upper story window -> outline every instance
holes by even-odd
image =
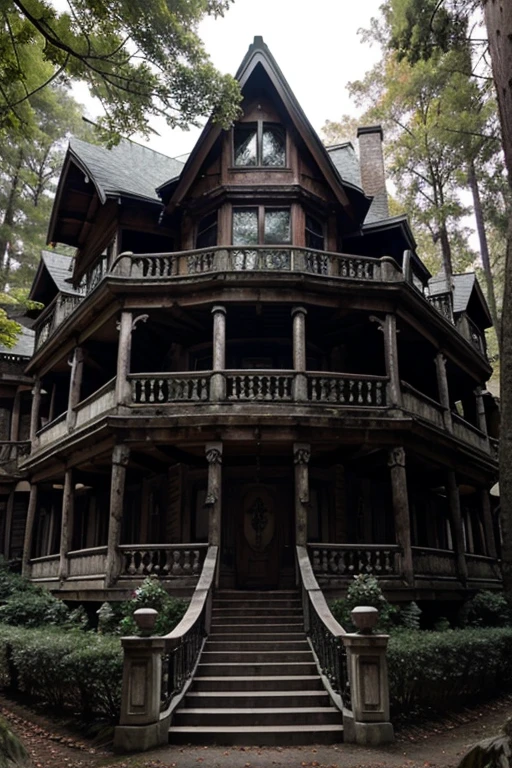
[[[252,123],[240,123],[234,129],[234,164],[238,167],[284,167],[286,163],[286,131],[281,125],[259,121]]]
[[[205,216],[200,220],[197,228],[196,243],[196,248],[206,248],[214,246],[217,244],[217,213],[216,211]]]
[[[305,239],[306,247],[318,250],[324,250],[324,226],[320,221],[308,214],[306,214],[305,233]]]
[[[250,208],[233,208],[233,245],[237,246],[265,244],[269,245],[280,244],[287,244],[291,242],[291,232],[290,209],[267,208],[261,206]]]

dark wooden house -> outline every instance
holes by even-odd
[[[49,240],[77,248],[73,262],[43,263],[30,296],[46,305],[36,322],[35,349],[24,374],[34,379],[30,426],[31,451],[19,464],[30,484],[23,572],[67,599],[100,600],[125,596],[146,574],[157,574],[174,593],[190,591],[200,573],[208,542],[219,546],[218,583],[225,588],[259,589],[288,588],[295,583],[294,545],[307,545],[315,575],[324,589],[342,591],[355,573],[375,573],[394,599],[460,598],[469,590],[500,587],[498,528],[488,494],[497,477],[497,437],[485,384],[491,374],[484,334],[492,320],[474,274],[433,278],[423,263],[406,217],[388,215],[380,126],[359,129],[360,158],[350,144],[324,148],[263,41],[256,37],[237,73],[243,92],[243,116],[229,132],[209,122],[188,159],[172,159],[126,140],[111,150],[73,140],[67,152],[50,223]]]

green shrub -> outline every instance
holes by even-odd
[[[420,630],[420,619],[422,611],[416,603],[413,600],[412,602],[405,604],[400,610],[398,618],[400,626],[401,626],[407,629],[416,630]]]
[[[420,631],[404,631],[391,636],[389,643],[388,660],[391,704],[394,713],[430,708],[442,710],[465,704],[473,697],[481,697],[509,689],[512,685],[512,628],[496,628],[492,629],[463,629],[440,632]]]
[[[118,638],[77,631],[63,632],[59,629],[23,629],[0,625],[0,688],[20,691],[57,713],[68,706],[83,719],[102,718],[115,722],[119,714],[123,659],[121,645]]]
[[[156,577],[147,577],[140,587],[136,589],[133,599],[124,604],[125,615],[120,624],[121,633],[127,635],[137,634],[137,628],[133,616],[134,611],[140,608],[153,608],[159,612],[154,632],[157,636],[169,633],[177,625],[184,615],[188,605],[186,601],[170,596],[160,583]]]
[[[355,576],[348,589],[346,598],[333,601],[330,606],[331,611],[338,622],[348,631],[353,631],[354,627],[350,615],[351,611],[358,606],[370,606],[379,609],[379,616],[378,631],[387,630],[396,623],[399,610],[396,606],[391,605],[386,599],[376,577],[368,573]]]
[[[20,594],[15,594],[8,598],[0,608],[0,622],[16,626],[36,627],[48,625],[63,624],[69,619],[69,610],[63,602],[55,598],[49,592],[24,592]]]
[[[480,591],[474,595],[474,597],[467,601],[461,610],[459,619],[462,626],[475,627],[479,626],[486,627],[499,627],[508,625],[511,621],[511,615],[510,608],[506,599],[502,593],[487,591]]]

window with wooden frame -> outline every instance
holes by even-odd
[[[291,217],[289,208],[273,208],[262,206],[233,209],[233,218],[232,241],[235,246],[291,244]]]
[[[307,248],[318,250],[325,250],[324,224],[319,220],[307,213],[306,212],[305,225],[305,243]]]
[[[286,131],[282,125],[261,121],[238,124],[233,130],[233,159],[235,167],[264,167],[268,168],[277,167],[286,167]]]
[[[218,220],[217,211],[215,211],[204,216],[199,222],[197,226],[196,241],[196,248],[207,248],[217,245]]]

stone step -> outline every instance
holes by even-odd
[[[256,624],[253,623],[247,624],[241,620],[237,623],[231,623],[228,618],[227,620],[218,619],[212,620],[210,636],[222,632],[228,631],[243,634],[264,634],[276,632],[291,633],[299,632],[304,632],[304,628],[303,621],[294,619],[287,622],[272,621]]]
[[[252,663],[247,662],[239,663],[228,661],[214,663],[212,662],[206,663],[202,654],[197,670],[197,676],[220,676],[224,675],[231,676],[284,675],[318,675],[318,670],[311,656],[310,661],[306,662],[289,661]]]
[[[277,675],[217,676],[203,677],[195,676],[191,690],[200,692],[223,691],[265,691],[269,690],[294,691],[311,691],[324,690],[321,678],[317,675]]]
[[[294,651],[291,653],[287,650],[281,650],[223,651],[219,650],[215,651],[210,651],[206,647],[201,656],[201,662],[206,664],[230,662],[231,663],[245,663],[252,664],[256,663],[277,662],[285,663],[290,661],[295,662],[305,662],[312,661],[312,653],[308,646],[305,650]]]
[[[212,608],[212,620],[216,621],[220,619],[234,623],[245,622],[247,618],[251,618],[253,621],[264,620],[268,619],[283,622],[289,619],[297,621],[302,618],[302,610],[299,608],[273,609],[272,607],[251,609],[247,607],[232,609],[224,609]]]
[[[273,637],[265,640],[249,640],[231,639],[227,640],[216,637],[208,640],[204,649],[205,652],[212,652],[219,651],[232,653],[236,651],[287,651],[291,653],[297,651],[310,651],[309,645],[306,639],[291,640],[275,640]]]
[[[270,689],[258,691],[213,691],[209,692],[199,691],[188,692],[183,703],[184,708],[220,708],[233,707],[246,709],[264,707],[279,708],[330,707],[330,700],[326,691],[313,691],[309,690],[303,691],[283,691]]]
[[[292,643],[302,641],[307,641],[306,636],[304,631],[300,632],[291,632],[287,633],[283,632],[267,633],[254,633],[226,632],[214,631],[209,634],[207,642],[213,642],[217,643],[224,642],[251,642],[253,637],[258,637],[257,642],[266,642],[281,643],[279,642]]]
[[[199,729],[192,726],[171,727],[169,734],[169,741],[174,744],[204,744],[224,746],[296,746],[312,744],[334,744],[343,742],[343,727],[339,725],[316,725],[311,727],[302,725],[244,726],[237,725],[228,727],[204,726]]]
[[[236,725],[256,726],[261,725],[331,725],[341,724],[342,714],[332,706],[321,707],[256,707],[244,709],[231,707],[221,708],[180,708],[174,713],[173,725],[178,726],[194,725],[198,727]]]
[[[302,610],[302,605],[300,599],[292,598],[268,601],[266,598],[259,599],[243,600],[234,599],[213,599],[212,608],[217,609],[236,609],[248,607],[255,609],[261,609],[266,610],[267,608],[278,609],[292,608]]]

